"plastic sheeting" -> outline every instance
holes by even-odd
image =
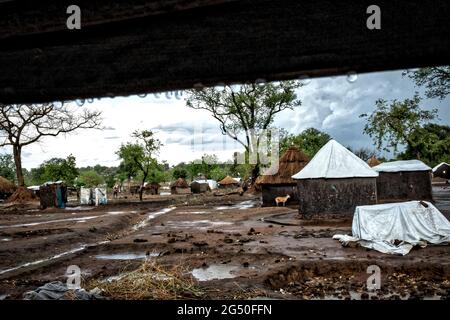
[[[428,171],[432,169],[420,160],[403,160],[401,161],[386,162],[373,167],[372,168],[372,169],[378,172],[392,172],[413,171]]]
[[[97,205],[107,204],[107,194],[106,187],[88,188],[83,188],[83,186],[80,190],[80,204],[85,205],[94,205],[99,206]]]
[[[216,189],[217,189],[218,185],[217,181],[209,179],[205,180],[207,179],[201,179],[197,180],[192,181],[194,182],[203,183],[207,183],[209,186],[211,190]]]
[[[356,207],[352,227],[352,236],[344,235],[336,235],[332,238],[338,240],[345,245],[351,242],[358,242],[361,246],[376,250],[384,253],[406,255],[413,247],[417,245],[425,247],[427,243],[438,244],[446,244],[450,243],[450,222],[439,211],[435,206],[429,202],[422,201],[412,201],[408,202],[362,206]]]
[[[323,146],[306,166],[291,178],[298,179],[329,178],[341,178],[364,177],[377,177],[378,173],[373,170],[369,165],[343,146],[334,140],[331,140]]]
[[[88,292],[83,289],[76,289],[72,290],[68,289],[66,285],[59,281],[55,281],[46,284],[40,287],[33,291],[25,292],[23,296],[24,300],[101,300],[106,299],[94,292]]]

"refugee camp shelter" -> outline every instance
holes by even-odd
[[[14,193],[17,188],[14,184],[7,179],[1,176],[0,177],[0,200],[5,200],[11,196]]]
[[[309,157],[296,147],[290,147],[280,158],[278,162],[270,167],[264,174],[258,177],[255,183],[260,186],[262,191],[262,206],[276,206],[275,198],[282,196],[291,195],[287,202],[288,205],[298,204],[297,181],[292,178],[293,175],[301,171],[306,166],[309,161]]]
[[[443,162],[436,166],[432,169],[433,177],[437,177],[442,178],[447,180],[450,179],[450,164],[446,163],[447,162]]]
[[[160,184],[156,183],[146,183],[148,182],[144,183],[144,193],[147,195],[157,195],[159,194]]]
[[[187,194],[191,193],[191,189],[190,189],[189,185],[186,180],[182,178],[178,178],[176,181],[171,184],[171,194]]]
[[[97,205],[107,204],[107,192],[106,187],[101,187],[89,188],[81,187],[80,192],[80,204],[85,205],[94,205],[99,206]]]
[[[239,186],[239,182],[233,178],[229,176],[227,176],[218,182],[219,186],[219,188],[234,188]]]
[[[67,187],[63,181],[57,181],[55,182],[47,182],[40,186],[39,190],[40,206],[43,209],[50,207],[65,208],[67,201]]]
[[[193,181],[190,185],[191,191],[196,194],[203,193],[210,191],[211,191],[211,189],[207,181],[203,180],[204,181]]]
[[[356,206],[362,205],[375,204],[377,201],[376,178],[379,174],[371,169],[368,164],[340,144],[336,140],[331,140],[323,146],[306,166],[298,173],[292,177],[297,180],[299,207],[299,212],[305,215],[335,213],[353,213]]]
[[[386,162],[372,168],[379,173],[379,177],[377,179],[377,184],[378,200],[432,200],[431,168],[419,160],[403,160],[401,161]]]
[[[373,167],[378,165],[382,163],[374,156],[372,156],[367,162],[370,167]]]

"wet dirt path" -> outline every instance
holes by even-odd
[[[286,299],[346,298],[399,298],[450,297],[450,290],[450,246],[430,246],[424,249],[416,249],[404,257],[386,255],[361,248],[342,247],[339,242],[331,239],[334,234],[351,232],[351,217],[343,216],[315,221],[298,220],[296,208],[261,208],[256,197],[242,198],[238,197],[230,199],[206,199],[203,204],[143,204],[116,206],[88,211],[66,212],[63,216],[41,217],[31,215],[22,221],[11,216],[0,221],[0,226],[11,226],[0,228],[0,239],[11,239],[0,242],[0,293],[19,298],[24,291],[54,280],[66,281],[65,273],[68,265],[79,265],[84,281],[92,279],[113,279],[130,270],[137,268],[144,259],[153,259],[166,266],[181,265],[188,267],[189,272],[208,293],[207,298],[232,298],[238,291],[257,290],[257,295]],[[375,295],[370,295],[365,291],[368,265],[379,265],[382,271],[383,290]],[[271,222],[284,216],[293,223],[287,225]],[[33,264],[48,257],[53,259]],[[16,267],[32,262],[24,267]]]

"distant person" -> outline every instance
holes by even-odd
[[[114,185],[113,190],[113,198],[116,199],[118,198],[119,187],[116,185]]]

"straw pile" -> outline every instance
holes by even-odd
[[[33,192],[25,187],[18,187],[16,191],[7,199],[7,202],[12,203],[10,202],[19,203],[23,203],[37,200],[37,198]]]

